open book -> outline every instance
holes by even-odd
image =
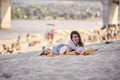
[[[82,55],[83,53],[84,55],[84,53],[87,49],[83,47],[81,47],[77,49],[76,52]]]

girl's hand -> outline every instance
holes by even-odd
[[[75,55],[81,55],[75,51],[71,51],[73,52],[70,52],[70,54]]]

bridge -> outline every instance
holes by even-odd
[[[103,21],[103,25],[113,24],[117,25],[118,23],[118,9],[119,3],[120,1],[118,0],[65,0],[68,1],[101,1],[101,2],[103,6],[103,19],[102,17]],[[10,0],[0,0],[0,28],[3,29],[10,29],[11,27],[11,7]]]

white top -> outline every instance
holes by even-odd
[[[87,49],[81,46],[77,45],[78,46],[74,45],[74,44],[72,40],[69,40],[68,42],[68,46],[69,46],[73,49],[80,54],[83,54]]]
[[[68,47],[69,45],[72,49],[77,50],[79,48],[81,47],[78,45],[77,46],[75,45],[74,44],[72,40],[69,40],[68,43]]]

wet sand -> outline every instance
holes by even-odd
[[[88,48],[98,48],[100,49],[96,52],[88,56],[81,56],[83,55],[77,56],[63,56],[51,57],[39,56],[40,52],[41,51],[37,51],[37,50],[33,52],[32,51],[28,52],[23,52],[18,54],[6,55],[4,54],[0,55],[0,80],[120,80],[120,41],[114,41],[109,44],[102,43],[92,44],[85,46]]]

